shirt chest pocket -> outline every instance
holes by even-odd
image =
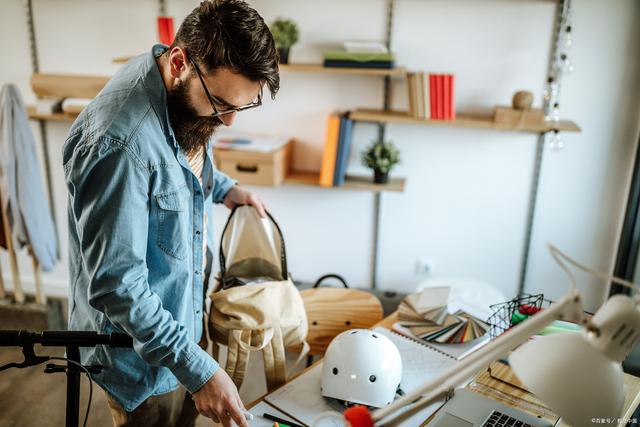
[[[167,192],[156,195],[156,200],[158,208],[158,223],[157,244],[164,252],[173,257],[182,260],[187,256],[187,250],[189,246],[189,222],[188,199],[188,190],[185,188],[175,191]]]

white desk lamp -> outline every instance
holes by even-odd
[[[461,384],[494,361],[502,357],[520,345],[509,357],[510,365],[520,380],[566,422],[575,427],[591,425],[594,418],[609,418],[616,419],[620,416],[624,400],[622,362],[637,342],[640,335],[640,312],[635,305],[639,299],[620,294],[611,297],[590,320],[585,317],[574,277],[561,258],[575,266],[599,277],[636,289],[634,284],[593,271],[579,264],[549,244],[550,252],[570,278],[571,288],[566,295],[546,309],[513,327],[490,343],[465,358],[449,370],[388,406],[369,413],[364,407],[353,407],[344,412],[344,417],[354,427],[393,426],[408,418],[433,401],[451,393],[455,387]],[[585,330],[581,334],[563,333],[537,338],[523,345],[528,339],[555,320],[568,320],[584,325]],[[397,410],[412,403],[410,410],[395,414]]]

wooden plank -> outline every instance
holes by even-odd
[[[73,121],[77,118],[77,114],[65,113],[56,113],[48,114],[38,113],[35,106],[27,106],[27,113],[30,119],[38,120],[57,121]]]
[[[455,120],[437,120],[416,118],[408,115],[408,112],[402,111],[392,111],[386,112],[382,110],[366,109],[357,109],[351,113],[351,119],[358,121],[413,124],[426,125],[435,125],[455,127],[474,128],[481,128],[514,131],[532,132],[537,133],[551,131],[555,129],[568,132],[580,132],[581,130],[574,122],[567,120],[556,123],[547,122],[537,125],[515,126],[508,124],[503,124],[495,123],[492,116],[469,115],[459,114]]]
[[[328,67],[318,63],[295,63],[293,64],[279,64],[280,70],[286,72],[298,72],[321,73],[344,74],[351,74],[369,76],[387,76],[402,77],[406,76],[407,70],[403,67],[398,67],[391,69],[352,68]]]
[[[349,190],[374,191],[377,192],[381,191],[398,192],[403,192],[406,182],[406,178],[391,178],[387,184],[375,184],[372,177],[347,176],[344,185],[340,187],[329,187],[326,189],[338,190],[342,189]],[[319,175],[317,172],[297,171],[293,171],[284,179],[284,184],[317,186],[319,188]]]
[[[78,98],[86,98],[91,99],[95,97],[106,84],[111,77],[104,76],[71,75],[67,74],[54,74],[34,73],[31,78],[32,89],[38,98],[65,98],[69,97]]]

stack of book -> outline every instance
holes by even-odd
[[[442,343],[467,343],[485,335],[489,328],[488,324],[480,319],[463,311],[459,310],[452,314],[448,314],[448,305],[447,305],[450,287],[427,288],[420,293],[408,295],[398,308],[398,322],[401,327],[408,329],[413,336],[431,342]]]
[[[454,92],[454,84],[455,80],[453,74],[430,74],[423,72],[407,73],[407,81],[409,105],[409,115],[417,118],[447,120],[455,120],[456,116]]]
[[[344,113],[334,113],[329,116],[326,135],[326,139],[324,147],[319,182],[320,186],[327,187],[340,186],[344,184],[346,177],[346,170],[349,158],[351,146],[353,121],[349,117],[349,112]]]
[[[356,68],[373,68],[392,69],[395,63],[395,59],[393,54],[389,52],[387,48],[383,44],[374,42],[343,42],[343,49],[324,52],[324,67],[331,67]]]

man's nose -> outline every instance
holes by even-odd
[[[219,118],[223,124],[228,127],[231,126],[237,114],[237,112],[233,112],[231,113],[226,114],[219,116]]]

